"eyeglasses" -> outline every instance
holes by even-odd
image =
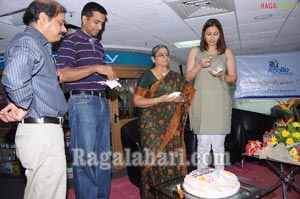
[[[154,56],[157,57],[162,58],[165,57],[169,57],[171,55],[167,54],[161,54]]]

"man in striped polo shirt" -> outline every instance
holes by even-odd
[[[106,79],[111,80],[115,79],[114,73],[111,66],[105,65],[104,49],[97,37],[105,22],[107,13],[104,7],[94,2],[90,2],[85,5],[82,11],[81,16],[82,24],[80,29],[73,33],[66,36],[62,43],[58,52],[58,58],[57,65],[59,77],[61,82],[65,82],[66,86],[70,91],[71,96],[68,102],[69,106],[69,121],[71,132],[71,152],[73,156],[73,163],[74,183],[76,199],[108,199],[110,188],[110,112],[108,102],[105,93],[106,87],[102,84]]]

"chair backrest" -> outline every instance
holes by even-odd
[[[241,121],[242,121],[244,129],[247,132],[251,132],[264,131],[269,130],[274,127],[276,119],[270,115],[268,115],[260,113],[248,111],[244,110],[236,109],[233,111],[233,115],[232,117],[236,118]]]
[[[138,187],[140,187],[141,173],[141,167],[138,165],[134,165],[130,164],[134,161],[131,161],[135,158],[131,155],[136,152],[140,152],[141,151],[140,146],[140,138],[138,129],[139,129],[138,123],[138,119],[135,119],[125,124],[121,129],[121,139],[125,157],[129,157],[129,165],[126,165],[127,171],[128,176],[131,183],[132,183]]]
[[[232,116],[232,117],[240,121],[242,125],[243,131],[242,147],[243,151],[249,139],[250,140],[258,140],[262,141],[264,132],[269,130],[275,127],[276,118],[275,118],[270,115],[254,112],[243,110],[238,109],[233,109]]]
[[[138,119],[135,119],[131,121],[122,126],[121,131],[121,139],[123,146],[123,148],[132,148],[132,146],[135,150],[135,146],[139,146],[140,140],[140,138],[138,130]]]

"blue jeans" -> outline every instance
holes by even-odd
[[[69,102],[69,121],[71,133],[70,147],[73,158],[73,166],[74,184],[76,199],[108,199],[110,190],[111,170],[110,143],[110,114],[108,102],[107,98],[100,98],[99,96],[95,96],[83,94],[71,95]]]

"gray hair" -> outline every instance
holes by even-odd
[[[154,46],[151,52],[151,56],[154,57],[155,57],[157,53],[160,48],[165,48],[168,52],[169,54],[169,50],[167,46],[165,45],[160,44],[155,46]]]

